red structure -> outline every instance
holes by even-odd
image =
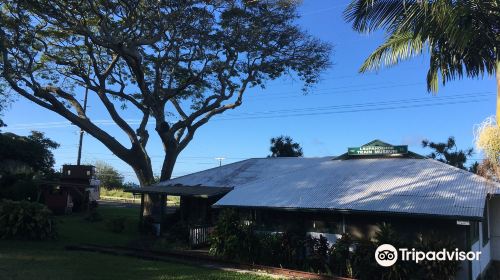
[[[62,176],[59,182],[45,187],[43,193],[46,205],[56,214],[62,214],[82,211],[88,208],[90,204],[95,203],[99,196],[99,182],[95,177],[95,167],[91,165],[63,165]]]

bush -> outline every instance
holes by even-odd
[[[323,235],[318,238],[313,237],[309,236],[306,239],[306,251],[307,249],[306,256],[307,256],[306,261],[305,267],[309,270],[313,272],[320,273],[331,273],[330,267],[328,265],[329,254],[330,248],[328,241]]]
[[[125,224],[126,218],[124,217],[117,217],[110,219],[107,223],[107,228],[108,226],[109,230],[115,233],[119,233],[123,232],[125,228]]]
[[[353,237],[349,234],[343,234],[336,242],[331,248],[329,253],[330,255],[330,266],[334,274],[340,276],[351,277],[353,276],[352,263],[352,255],[350,249],[353,245]]]
[[[167,233],[167,240],[184,245],[188,245],[189,243],[189,227],[186,223],[182,222],[179,221],[169,227]]]
[[[0,198],[2,198],[17,201],[25,200],[32,201],[36,201],[39,194],[39,190],[36,184],[32,179],[32,175],[18,174],[1,174],[0,179]]]
[[[424,260],[419,264],[420,272],[422,279],[455,279],[454,275],[455,276],[458,271],[460,267],[460,261],[428,261]],[[455,242],[446,236],[440,236],[435,233],[431,233],[428,235],[422,237],[421,241],[418,241],[415,247],[422,251],[439,251],[444,249],[445,247],[447,251],[452,251],[456,248]]]
[[[298,269],[303,268],[306,255],[306,251],[305,247],[306,241],[306,233],[298,227],[294,227],[286,230],[281,236],[281,240],[282,254],[281,263],[283,267]]]
[[[355,249],[352,256],[352,266],[355,278],[362,280],[365,279],[374,279],[375,275],[381,275],[381,267],[376,261],[374,257],[377,246],[371,240],[367,239],[362,239],[355,242]]]
[[[103,218],[101,214],[94,208],[92,208],[85,218],[86,221],[91,222],[98,222],[103,220]]]
[[[222,212],[211,236],[211,244],[210,253],[228,259],[271,266],[288,268],[360,279],[383,279],[387,280],[406,279],[453,279],[459,268],[459,262],[421,262],[417,264],[410,262],[398,262],[393,266],[385,268],[377,264],[374,257],[377,247],[382,244],[391,244],[398,248],[417,248],[423,251],[438,251],[443,249],[454,250],[455,246],[453,242],[445,238],[432,234],[420,239],[409,238],[405,240],[401,238],[391,225],[385,223],[378,225],[378,230],[373,239],[356,239],[349,234],[343,234],[331,248],[326,238],[322,236],[318,238],[307,236],[300,226],[294,226],[282,233],[256,232],[253,226],[241,223],[236,212],[232,210],[227,210]]]
[[[18,201],[2,200],[0,203],[0,239],[8,239],[12,238],[19,239],[44,240],[57,237],[56,236],[55,220],[53,218],[52,212],[45,206],[41,204],[25,201]]]
[[[143,219],[142,223],[139,224],[139,231],[144,234],[155,234],[154,230],[153,229],[154,220],[153,217],[149,216],[144,216]]]
[[[258,258],[258,262],[261,264],[273,266],[281,266],[282,254],[282,233],[273,233],[263,232],[256,235],[259,241],[260,248]]]
[[[212,233],[210,238],[211,240],[210,254],[223,257],[227,259],[233,259],[239,257],[239,252],[240,244],[239,240],[242,234],[239,218],[237,214],[234,210],[229,209],[221,212],[219,216],[218,220]]]

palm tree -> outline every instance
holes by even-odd
[[[360,68],[360,72],[376,70],[383,66],[391,66],[427,51],[430,56],[430,64],[427,74],[427,89],[431,92],[437,92],[439,76],[441,76],[443,86],[448,80],[461,79],[465,75],[469,77],[479,77],[496,73],[497,87],[497,124],[500,124],[500,64],[499,60],[500,46],[500,9],[498,0],[463,0],[459,1],[447,0],[353,0],[344,12],[345,19],[352,24],[353,28],[359,32],[369,33],[379,29],[385,30],[387,34],[387,40],[381,45],[368,57]]]

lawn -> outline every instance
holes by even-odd
[[[258,280],[267,278],[259,276],[211,269],[174,263],[144,260],[128,257],[114,256],[95,253],[71,251],[65,251],[64,246],[69,244],[88,243],[108,245],[126,245],[139,236],[137,229],[138,209],[130,208],[120,208],[100,207],[99,212],[103,215],[104,221],[92,223],[85,221],[83,215],[75,215],[59,217],[59,236],[58,240],[41,242],[29,241],[14,241],[0,240],[0,279],[86,279],[208,279],[253,279]],[[127,222],[125,232],[119,234],[113,233],[106,228],[106,220],[118,216],[127,216]]]

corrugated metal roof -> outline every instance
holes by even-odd
[[[224,187],[236,187],[247,183],[266,178],[276,177],[285,172],[306,168],[314,165],[320,162],[329,161],[335,157],[307,158],[294,158],[255,158],[249,159],[194,173],[176,178],[156,184],[155,186],[167,186],[178,185],[193,186],[198,185]]]
[[[468,172],[431,159],[418,159],[402,158],[388,159],[379,159],[333,160],[326,160],[303,169],[285,173],[280,176],[269,179],[264,179],[241,185],[218,201],[215,206],[236,206],[323,209],[406,213],[426,215],[434,215],[481,218],[483,214],[484,203],[489,189],[499,185],[489,182],[481,177]]]
[[[217,202],[215,206],[269,207],[387,212],[481,218],[487,193],[495,193],[499,188],[498,184],[489,182],[484,178],[437,161],[430,159],[396,158],[335,160],[331,157],[322,158],[273,158],[251,159],[195,173],[160,183],[156,186],[167,187],[174,185],[194,186],[198,185],[220,187],[234,187],[234,189]]]

